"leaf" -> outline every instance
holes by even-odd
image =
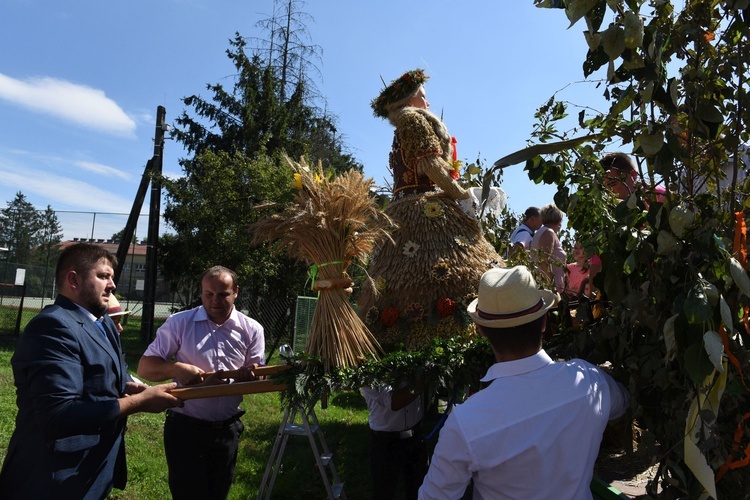
[[[533,145],[510,154],[494,162],[493,166],[489,173],[495,170],[527,161],[539,155],[552,154],[575,147],[582,143],[592,141],[598,138],[600,134],[591,134],[582,137],[551,143],[546,143]]]
[[[708,103],[702,103],[698,105],[696,112],[696,116],[700,119],[707,122],[716,123],[723,123],[724,119],[723,115],[715,105]]]
[[[701,288],[696,286],[690,289],[686,299],[683,304],[683,311],[685,314],[689,323],[694,324],[709,321],[712,317],[712,309],[705,294]]]
[[[734,331],[732,315],[731,311],[726,301],[722,295],[719,300],[720,312],[722,322],[729,333],[733,333]]]
[[[750,297],[750,278],[742,265],[734,257],[730,257],[729,261],[731,277],[741,292],[748,297]]]
[[[706,377],[712,373],[715,368],[709,359],[701,341],[691,345],[686,350],[684,356],[684,362],[685,370],[692,382],[696,385],[702,384]]]
[[[680,243],[672,234],[665,230],[661,230],[657,235],[657,253],[660,255],[668,255],[680,249]]]
[[[677,205],[670,211],[668,219],[670,227],[675,235],[681,239],[685,234],[686,229],[692,225],[695,219],[695,214],[687,207],[683,205]]]
[[[724,348],[722,340],[719,334],[715,331],[710,330],[705,332],[703,337],[704,343],[704,347],[708,355],[710,361],[719,372],[724,372],[722,361],[724,353]]]
[[[701,483],[706,485],[709,498],[716,498],[716,492],[715,479],[713,470],[709,465],[706,458],[701,452],[697,445],[693,441],[693,439],[685,439],[684,444],[684,456],[685,463],[695,477],[699,479]]]
[[[582,68],[585,77],[587,77],[599,69],[609,61],[608,57],[600,45],[596,50],[588,52]],[[609,92],[608,87],[605,91],[605,98]]]
[[[636,136],[636,145],[641,147],[641,148],[646,155],[653,155],[659,152],[664,143],[664,135],[663,131],[659,131],[652,134],[640,134]]]
[[[641,97],[644,103],[648,103],[651,102],[654,90],[655,83],[654,81],[650,81],[642,92]]]
[[[570,22],[569,28],[573,26],[579,20],[589,12],[598,2],[598,0],[567,0],[566,14],[571,23]]]
[[[680,93],[679,86],[679,82],[676,78],[672,78],[669,82],[668,89],[669,87],[669,94],[671,99],[672,105],[676,107],[678,105]]]
[[[613,61],[623,53],[626,47],[625,44],[625,32],[621,27],[614,24],[601,33],[601,44],[610,61]]]
[[[623,268],[623,272],[626,274],[630,274],[636,269],[637,265],[636,261],[635,252],[630,253],[625,262]]]
[[[613,60],[609,60],[607,70],[607,80],[612,83],[618,83],[614,81],[616,75],[615,68]]]
[[[635,88],[631,85],[621,94],[616,104],[611,111],[612,114],[620,114],[630,107],[636,94]]]
[[[596,51],[601,43],[601,33],[592,33],[588,30],[583,32],[590,51]]]
[[[476,164],[472,163],[467,168],[467,173],[470,175],[475,175],[481,173],[482,169],[478,166]]]
[[[643,42],[644,30],[643,21],[639,15],[631,10],[625,13],[624,18],[624,38],[625,46],[630,49],[634,49],[640,47]]]
[[[674,330],[675,320],[678,318],[679,314],[674,315],[666,320],[663,328],[663,332],[665,344],[667,352],[666,360],[673,360],[677,349],[676,342],[674,334]]]
[[[726,370],[722,369],[717,378],[714,371],[706,375],[705,379],[698,383],[700,389],[692,399],[685,426],[684,453],[685,463],[703,487],[710,498],[717,498],[716,481],[713,469],[708,463],[705,455],[697,445],[706,446],[702,438],[706,435],[702,433],[707,412],[712,414],[707,421],[713,422],[718,414],[723,393],[726,386],[727,376]],[[707,394],[702,391],[710,388]]]

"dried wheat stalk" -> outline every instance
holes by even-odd
[[[386,236],[393,224],[386,214],[378,208],[370,192],[372,181],[356,171],[350,171],[329,179],[324,178],[320,163],[314,171],[302,160],[298,163],[286,157],[295,172],[297,181],[300,185],[293,202],[283,207],[282,211],[269,216],[252,225],[253,243],[273,242],[292,256],[317,267],[318,278],[322,280],[337,280],[348,276],[346,271],[353,260],[364,261],[372,250],[376,239]],[[351,307],[347,289],[332,287],[320,290],[306,349],[307,354],[323,357],[326,368],[354,366],[369,356],[377,358],[381,350],[377,341]]]

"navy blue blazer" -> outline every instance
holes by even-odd
[[[115,325],[108,316],[104,321],[107,337],[101,332],[86,313],[66,297],[58,296],[54,304],[46,307],[30,321],[19,340],[11,361],[17,392],[18,411],[16,425],[0,475],[0,499],[24,498],[97,499],[105,498],[113,486],[123,488],[126,480],[124,437],[126,419],[120,419],[118,398],[124,396],[126,384],[130,379]]]

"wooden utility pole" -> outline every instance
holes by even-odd
[[[118,265],[115,270],[114,283],[119,286],[123,268],[127,258],[129,248],[131,248],[134,235],[137,224],[151,177],[153,160],[149,159],[146,165],[128,220],[124,229],[118,246],[117,255]]]
[[[166,112],[164,106],[158,106],[157,113],[153,156],[150,161],[151,167],[151,183],[150,206],[148,220],[146,263],[146,268],[144,288],[143,309],[141,329],[141,340],[150,341],[154,339],[154,316],[157,266],[156,262],[159,232],[160,218],[161,186],[162,164],[164,144],[164,134],[168,127],[165,123]]]

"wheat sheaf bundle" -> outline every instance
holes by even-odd
[[[379,238],[389,238],[388,231],[393,225],[389,217],[378,207],[370,193],[372,179],[365,180],[361,172],[349,171],[329,179],[325,178],[320,164],[312,170],[302,158],[298,163],[286,157],[294,171],[297,190],[294,201],[284,206],[282,211],[269,216],[252,225],[253,243],[272,242],[293,257],[303,261],[312,269],[313,288],[320,293],[313,316],[305,353],[323,358],[326,368],[355,366],[369,356],[377,358],[382,351],[378,342],[354,311],[349,301],[352,283],[346,271],[353,260],[364,261]]]

